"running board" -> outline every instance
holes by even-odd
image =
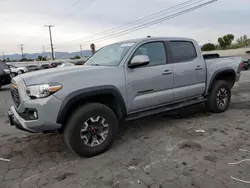
[[[193,105],[201,103],[206,101],[206,99],[202,98],[198,98],[200,99],[191,100],[184,102],[179,103],[165,106],[157,108],[150,110],[148,110],[131,114],[130,116],[129,114],[125,120],[128,121],[134,120],[150,116],[161,113],[177,109]]]

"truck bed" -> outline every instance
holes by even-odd
[[[217,72],[220,72],[224,70],[226,71],[230,71],[231,70],[237,73],[238,74],[240,74],[240,69],[239,71],[240,65],[241,61],[242,63],[242,58],[240,57],[218,57],[220,58],[205,59],[205,63],[207,68],[207,85],[209,85],[209,83],[208,82],[213,79],[214,75],[216,75]],[[235,75],[238,77],[239,77],[239,75]],[[237,78],[236,81],[238,81]]]

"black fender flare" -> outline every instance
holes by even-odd
[[[233,73],[233,74],[236,79],[236,74],[234,70],[232,69],[222,69],[224,70],[219,70],[214,73],[210,80],[209,86],[207,91],[211,91],[209,90],[211,89],[214,82],[219,76],[220,75],[226,73]]]
[[[122,116],[125,116],[127,113],[125,102],[120,92],[115,86],[109,85],[105,85],[103,86],[99,86],[81,89],[73,92],[66,96],[61,105],[57,118],[57,123],[62,124],[63,124],[65,119],[66,119],[68,111],[73,104],[78,100],[84,100],[84,98],[90,97],[96,95],[106,94],[110,94],[114,96],[115,99],[121,110]]]

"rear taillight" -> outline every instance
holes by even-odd
[[[240,65],[241,70],[243,70],[244,66],[244,62],[241,62]]]
[[[240,73],[244,68],[244,62],[241,62],[239,65],[237,72],[238,73]]]

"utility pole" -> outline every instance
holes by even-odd
[[[80,47],[81,59],[83,57],[82,50],[82,45],[80,45]]]
[[[22,58],[22,59],[26,58],[24,56],[23,50],[24,52],[24,46],[25,45],[21,44],[19,45],[21,50]]]
[[[54,53],[53,45],[52,38],[51,27],[55,27],[52,25],[46,25],[44,26],[49,28],[50,39],[51,51],[52,55],[52,59],[55,60]]]
[[[3,61],[5,60],[5,56],[3,51],[2,53]]]
[[[43,44],[43,53],[45,53],[45,48]]]

